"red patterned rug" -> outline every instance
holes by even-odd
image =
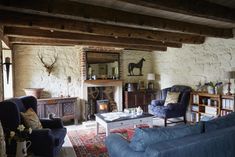
[[[105,132],[101,130],[101,134],[100,132],[98,136],[96,136],[96,130],[94,129],[84,129],[82,130],[70,131],[67,133],[70,140],[76,153],[77,157],[108,157],[107,150],[104,143],[105,139]],[[111,132],[114,133],[118,133],[122,134],[123,137],[129,140],[132,136],[134,132],[134,130],[133,128],[129,129],[131,128],[127,129],[118,129]]]

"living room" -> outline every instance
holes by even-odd
[[[1,3],[0,16],[2,20],[1,35],[2,44],[1,49],[2,70],[1,77],[1,101],[9,98],[25,96],[24,89],[38,88],[43,89],[39,99],[46,99],[51,103],[58,100],[50,100],[55,97],[60,101],[75,99],[73,115],[61,117],[67,126],[67,133],[72,128],[83,127],[88,120],[92,120],[91,127],[95,133],[94,120],[87,111],[93,112],[89,100],[89,90],[95,87],[111,87],[114,93],[113,98],[117,111],[124,111],[126,85],[142,83],[143,89],[147,90],[149,81],[147,76],[154,73],[154,91],[158,92],[162,89],[178,85],[190,86],[195,92],[201,86],[210,82],[215,83],[222,82],[220,94],[227,94],[230,87],[232,95],[235,93],[235,86],[234,79],[227,74],[234,71],[235,65],[235,46],[233,33],[234,29],[234,2],[223,3],[219,0],[215,2],[207,0],[200,3],[189,3],[191,10],[187,10],[186,2],[170,2],[166,4],[160,2],[150,2],[138,1],[137,4],[125,1],[112,1],[112,5],[101,0],[96,2],[72,1],[68,3],[62,0],[57,3],[45,2],[46,6],[41,6],[39,2],[32,4],[26,1],[21,4],[15,1]],[[118,53],[118,66],[113,67],[112,76],[91,76],[87,59],[88,52],[107,53]],[[134,75],[130,74],[128,67],[131,63],[137,64],[143,57],[144,59],[141,69],[133,68]],[[9,63],[10,70],[9,83],[7,83],[5,63]],[[67,9],[73,4],[84,12],[83,13]],[[192,119],[189,107],[186,116],[188,124]],[[104,12],[109,11],[115,15],[120,13],[120,17],[113,18]],[[193,6],[209,8],[207,13],[200,9],[196,10]],[[60,109],[53,108],[54,111],[60,113]],[[225,15],[226,8],[231,15]],[[68,149],[77,149],[70,145]],[[143,9],[143,12],[138,14],[138,10]],[[165,22],[160,24],[153,20]],[[216,14],[216,10],[220,10],[220,14]],[[120,9],[120,4],[126,7]],[[10,57],[10,62],[4,58]],[[69,120],[74,119],[75,124]],[[183,8],[178,7],[182,3]],[[163,11],[160,16],[159,10]],[[85,6],[87,10],[81,8]],[[39,111],[49,113],[49,111]],[[45,114],[46,119],[49,114]],[[174,6],[171,4],[179,4]]]

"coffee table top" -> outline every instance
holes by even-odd
[[[122,112],[112,112],[108,113],[98,113],[94,115],[97,117],[98,117],[104,121],[108,123],[116,122],[118,121],[122,121],[134,119],[138,119],[142,118],[153,117],[154,115],[148,113],[144,113],[140,115],[136,115],[136,114],[134,115]],[[110,119],[106,117],[108,117],[113,117],[113,120],[112,118]],[[109,115],[111,116],[108,116]]]

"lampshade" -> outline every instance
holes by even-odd
[[[155,74],[153,73],[148,73],[147,76],[147,80],[155,80]]]

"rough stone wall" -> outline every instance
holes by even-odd
[[[122,79],[123,79],[125,83],[130,82],[138,82],[139,80],[144,81],[146,85],[147,74],[151,72],[153,72],[153,53],[151,52],[140,51],[132,50],[124,50],[124,51],[121,57],[120,57],[122,65]],[[143,66],[142,71],[143,76],[127,76],[129,75],[128,70],[128,64],[131,63],[137,63],[143,58],[146,60],[143,62]],[[139,69],[134,68],[134,74],[139,74]]]
[[[14,75],[15,80],[14,81],[14,92],[15,96],[21,96],[25,94],[23,90],[25,88],[38,88],[36,87],[44,88],[44,93],[43,97],[47,97],[50,96],[54,97],[63,95],[64,96],[70,95],[71,96],[78,96],[80,84],[78,80],[80,76],[79,67],[79,53],[75,47],[45,46],[28,46],[21,45],[23,46],[15,46],[13,50],[15,66]],[[45,63],[51,64],[54,56],[58,54],[58,58],[56,63],[54,65],[54,69],[52,73],[48,77],[46,70],[38,57],[38,53],[42,54]],[[69,85],[67,80],[68,76],[71,76],[71,82]]]
[[[231,67],[235,67],[235,39],[225,39],[207,38],[204,44],[198,45],[183,45],[183,47],[178,49],[174,48],[168,48],[167,52],[154,52],[154,60],[153,65],[155,73],[159,75],[159,80],[157,80],[161,86],[163,88],[171,86],[175,84],[181,84],[188,85],[193,87],[201,81],[202,84],[208,81],[214,81],[212,82],[220,81],[227,82],[226,75],[225,77],[227,71],[231,71]],[[224,85],[224,90],[228,89]],[[231,88],[234,89],[234,84]]]

